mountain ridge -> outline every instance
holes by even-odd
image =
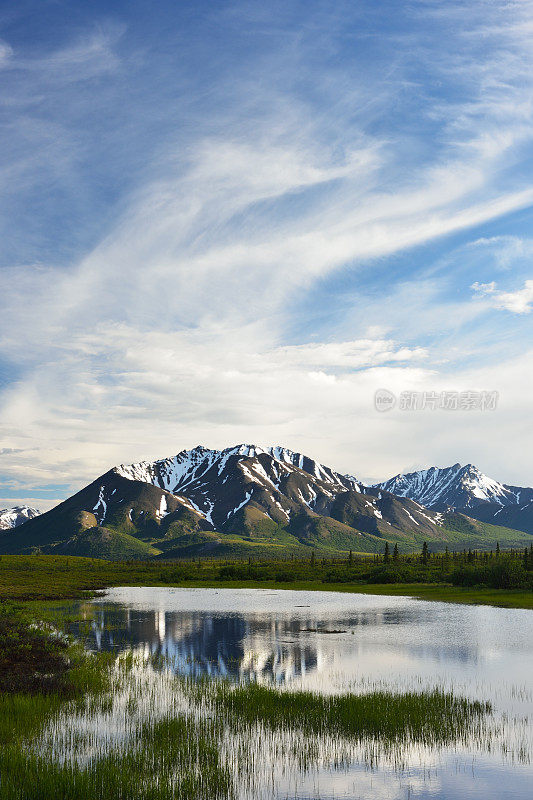
[[[15,528],[19,526],[28,520],[38,516],[42,513],[37,509],[26,505],[22,505],[3,509],[0,509],[0,530],[7,530]]]
[[[408,473],[401,473],[386,481],[374,484],[375,487],[384,489],[402,497],[408,497],[419,502],[429,508],[441,511],[457,511],[462,512],[482,521],[502,525],[533,534],[533,488],[516,486],[502,483],[487,476],[472,464],[461,465],[457,463],[449,467],[441,468],[433,467]]]
[[[54,552],[82,554],[112,553],[114,557],[174,557],[204,553],[209,555],[279,553],[314,549],[331,554],[352,550],[362,552],[382,552],[385,541],[397,545],[405,552],[419,549],[424,540],[435,548],[494,546],[498,539],[522,547],[527,535],[447,509],[429,508],[407,494],[410,490],[409,481],[396,481],[397,495],[381,485],[367,486],[350,475],[342,474],[303,454],[280,446],[263,448],[248,443],[217,450],[199,446],[165,459],[117,465],[50,511],[19,526],[16,537],[0,535],[0,552]]]

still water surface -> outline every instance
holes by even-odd
[[[493,703],[495,737],[490,749],[474,741],[439,750],[417,747],[406,752],[401,767],[384,759],[372,765],[355,747],[339,761],[337,747],[326,743],[316,762],[303,768],[289,762],[280,747],[260,736],[254,748],[254,785],[242,785],[242,798],[377,798],[391,800],[414,798],[531,800],[533,796],[533,771],[531,763],[533,704],[533,611],[425,602],[409,598],[337,593],[263,590],[137,588],[124,587],[112,589],[92,602],[93,617],[85,645],[93,649],[163,656],[171,671],[185,677],[225,678],[236,681],[257,681],[291,689],[311,689],[326,693],[363,692],[377,688],[398,691],[439,687],[467,697]],[[169,696],[164,676],[155,677],[147,660],[146,679],[164,681],[148,696],[163,708]],[[120,729],[119,711],[99,721],[94,729]]]

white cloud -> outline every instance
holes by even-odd
[[[7,42],[0,40],[0,68],[4,67],[9,64],[10,59],[11,59],[13,54],[13,50],[11,46]]]
[[[231,98],[205,119],[193,118],[191,138],[181,134],[181,105],[160,122],[166,130],[136,172],[110,219],[106,232],[86,255],[61,268],[50,258],[38,264],[5,268],[0,275],[0,341],[4,356],[21,374],[0,396],[0,434],[4,450],[2,469],[20,480],[51,481],[78,486],[119,461],[163,456],[201,441],[219,447],[238,440],[284,443],[374,480],[405,468],[407,457],[422,462],[484,458],[483,467],[500,477],[497,460],[527,471],[527,460],[517,461],[514,444],[529,413],[527,399],[515,406],[516,416],[438,418],[375,415],[372,400],[375,389],[502,388],[501,371],[457,371],[452,387],[442,369],[442,354],[416,342],[445,320],[458,331],[484,308],[459,298],[440,304],[433,280],[416,275],[389,291],[384,258],[500,217],[533,203],[533,189],[512,171],[520,147],[531,134],[532,53],[516,18],[522,12],[495,9],[473,27],[465,4],[450,4],[446,10],[470,24],[456,26],[464,49],[426,54],[427,69],[450,88],[419,107],[419,125],[431,125],[432,135],[381,129],[376,123],[395,111],[398,91],[408,92],[409,77],[400,60],[386,80],[348,71],[317,76],[325,107],[302,100],[295,88],[311,53],[297,39],[280,67],[277,51],[261,59],[256,72],[210,88],[210,98]],[[311,343],[294,328],[294,310],[311,289],[343,270],[354,291],[358,268],[371,262],[383,281],[370,318],[339,319],[327,340]],[[83,175],[77,175],[78,130],[54,119],[29,131],[30,150],[4,173],[15,188],[41,179],[44,162],[46,183],[72,179],[73,195],[83,189]],[[40,90],[46,95],[80,77],[110,76],[117,67],[114,33],[82,39],[41,60]],[[483,274],[473,287],[490,304],[522,314],[531,309],[531,280],[516,292],[501,292]],[[22,93],[31,106],[39,62],[25,59],[21,71],[32,75]],[[468,57],[467,36],[484,30],[487,54]],[[515,364],[504,388],[521,393],[520,368]],[[508,266],[519,245],[506,241],[501,266]],[[491,426],[497,418],[500,440],[496,457]],[[455,338],[455,348],[468,355],[469,342]],[[308,328],[321,310],[319,298],[310,313]],[[364,339],[356,333],[358,322],[369,324]],[[426,144],[421,161],[411,155]],[[17,131],[28,131],[19,118]]]
[[[483,237],[470,243],[470,247],[486,250],[494,257],[497,267],[503,270],[507,270],[519,259],[529,256],[533,253],[533,242],[516,236],[497,236],[493,237]]]
[[[492,294],[496,291],[496,282],[494,281],[489,282],[485,283],[481,283],[476,281],[472,284],[470,288],[474,289],[475,292],[482,296]]]
[[[380,339],[376,340],[364,339],[349,342],[315,343],[305,345],[280,347],[272,351],[271,357],[279,363],[288,366],[320,366],[332,368],[340,368],[355,369],[366,368],[389,362],[409,362],[427,358],[427,351],[421,347],[414,348],[400,347],[393,341]]]
[[[523,287],[513,292],[496,292],[496,282],[484,283],[475,282],[472,286],[476,293],[481,295],[490,297],[490,303],[494,308],[506,310],[510,311],[516,314],[527,314],[533,309],[533,280],[526,280]]]

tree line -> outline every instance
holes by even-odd
[[[328,583],[448,583],[456,586],[510,589],[533,589],[533,544],[523,550],[511,550],[502,552],[498,544],[492,551],[461,550],[432,553],[425,541],[419,553],[400,554],[397,543],[392,549],[387,541],[382,553],[371,556],[351,552],[342,558],[320,557],[313,551],[308,558],[294,557],[289,560],[257,559],[249,558],[247,562],[231,560],[206,562],[199,559],[195,562],[182,562],[170,570],[170,580],[186,580],[199,577],[200,570],[202,579],[222,581],[263,581],[288,582],[313,580]],[[169,573],[165,572],[165,579],[169,579]]]

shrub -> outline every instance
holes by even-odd
[[[294,573],[287,570],[276,572],[275,579],[276,582],[292,582],[296,579]]]
[[[162,582],[168,583],[179,582],[189,580],[193,580],[197,575],[197,571],[192,566],[184,565],[175,568],[168,572],[163,572],[160,577]]]
[[[479,586],[486,586],[497,589],[521,589],[533,588],[533,580],[521,563],[516,560],[505,559],[489,565],[469,566],[463,566],[453,571],[450,577],[451,584],[468,587]]]
[[[454,570],[450,576],[450,582],[454,585],[468,587],[484,585],[489,585],[489,571],[487,567],[483,566],[463,566]]]

